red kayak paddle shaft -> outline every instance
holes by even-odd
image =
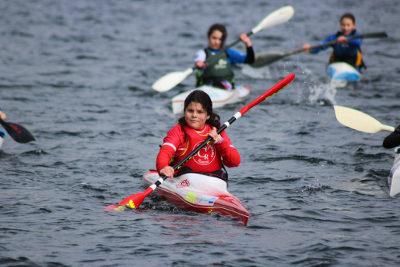
[[[280,90],[293,81],[295,77],[295,73],[290,73],[284,78],[251,102],[245,106],[238,112],[235,114],[218,129],[218,134],[225,130],[227,128],[234,122],[248,112],[249,110]],[[159,186],[160,186],[167,177],[162,175],[156,182],[148,187],[145,191],[135,194],[129,196],[117,204],[120,206],[127,206],[134,209],[138,208],[145,198],[155,190]],[[183,159],[174,165],[172,169],[179,169],[183,164],[189,160],[196,154],[213,139],[210,135],[209,137],[205,140]]]

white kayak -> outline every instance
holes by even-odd
[[[333,80],[346,83],[349,82],[356,82],[360,80],[361,78],[361,73],[352,66],[350,64],[342,62],[337,62],[335,63],[329,64],[327,68],[327,73],[329,77]]]
[[[195,89],[184,92],[172,98],[172,110],[174,114],[183,113],[184,102],[186,98],[189,94],[195,90],[201,90],[207,93],[210,97],[213,103],[213,108],[223,107],[222,106],[240,101],[246,97],[250,92],[250,88],[246,86],[238,86],[232,90],[228,90],[217,88],[210,86],[202,86]]]
[[[221,179],[215,177],[194,173],[188,173],[171,179],[166,179],[155,192],[159,195],[165,198],[169,202],[178,207],[186,210],[204,213],[215,213],[240,220],[245,225],[247,225],[249,217],[249,213],[245,207],[241,204],[240,200],[227,191],[227,183]],[[144,181],[149,185],[155,183],[160,177],[157,171],[151,170],[144,174]]]
[[[395,148],[395,154],[394,163],[391,169],[389,177],[388,176],[389,194],[392,198],[393,197],[400,193],[400,147]]]

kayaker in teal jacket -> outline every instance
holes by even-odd
[[[196,76],[197,81],[195,86],[208,85],[230,90],[234,88],[234,73],[232,69],[232,64],[240,64],[244,63],[249,64],[254,63],[255,58],[251,40],[245,33],[240,34],[240,39],[246,46],[246,54],[231,48],[224,49],[224,45],[227,35],[227,31],[224,25],[220,24],[214,24],[209,28],[207,36],[208,36],[208,47],[202,50],[199,50],[196,54],[195,61],[195,65],[197,69]],[[207,63],[206,60],[211,56],[214,56]]]
[[[360,71],[366,67],[363,61],[361,49],[362,39],[358,38],[350,39],[359,34],[357,33],[356,26],[356,21],[354,15],[350,13],[346,13],[341,16],[340,21],[340,30],[335,34],[329,36],[321,42],[321,45],[324,45],[333,41],[338,40],[332,45],[323,47],[310,50],[311,44],[306,44],[302,47],[306,50],[309,50],[310,53],[315,54],[332,46],[333,50],[328,63],[341,62],[345,62],[351,65]]]

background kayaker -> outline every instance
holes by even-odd
[[[180,118],[177,124],[169,130],[159,151],[156,162],[156,167],[160,174],[172,177],[176,174],[177,176],[188,172],[212,175],[227,180],[227,175],[224,166],[231,167],[237,167],[240,163],[240,154],[232,144],[227,134],[224,130],[221,134],[217,134],[217,129],[220,125],[219,116],[213,112],[211,100],[207,93],[199,90],[195,90],[185,99],[184,106],[184,116]],[[181,169],[176,171],[170,166],[182,159],[210,135],[213,138],[213,142],[207,145],[188,161],[185,163]]]
[[[230,90],[235,87],[234,80],[234,73],[232,69],[232,64],[243,64],[241,63],[251,64],[255,62],[255,57],[251,39],[244,32],[240,36],[240,40],[246,45],[246,54],[231,48],[224,49],[224,44],[227,37],[227,31],[225,26],[221,24],[213,24],[209,29],[207,34],[208,40],[208,47],[197,52],[195,58],[195,67],[197,68],[196,77],[196,86],[206,85],[210,85],[221,88]],[[213,57],[210,61],[206,63],[206,60],[212,55]]]
[[[384,139],[383,143],[383,147],[388,148],[388,149],[400,146],[400,124],[395,130],[395,131],[390,134]]]
[[[366,69],[366,65],[364,63],[361,50],[362,40],[361,38],[356,38],[349,40],[349,39],[358,34],[356,27],[356,19],[352,13],[344,13],[340,18],[340,30],[335,34],[329,36],[320,43],[323,45],[336,40],[336,44],[330,45],[333,49],[332,53],[329,60],[329,63],[339,62],[343,62],[347,63],[351,65],[359,71]],[[310,44],[307,43],[303,45],[303,49],[310,52],[311,54],[315,54],[322,50],[326,49],[330,46],[324,46],[326,47],[312,49]]]

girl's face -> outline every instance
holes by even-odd
[[[191,102],[187,107],[184,112],[185,121],[188,126],[196,130],[202,130],[206,122],[210,117],[207,113],[207,112],[200,103],[196,102]]]
[[[340,23],[340,27],[342,32],[346,35],[350,34],[355,28],[355,24],[353,22],[350,18],[343,18]]]
[[[222,41],[223,33],[217,30],[214,30],[209,37],[208,41],[209,43],[209,47],[213,49],[220,49],[222,45]]]

